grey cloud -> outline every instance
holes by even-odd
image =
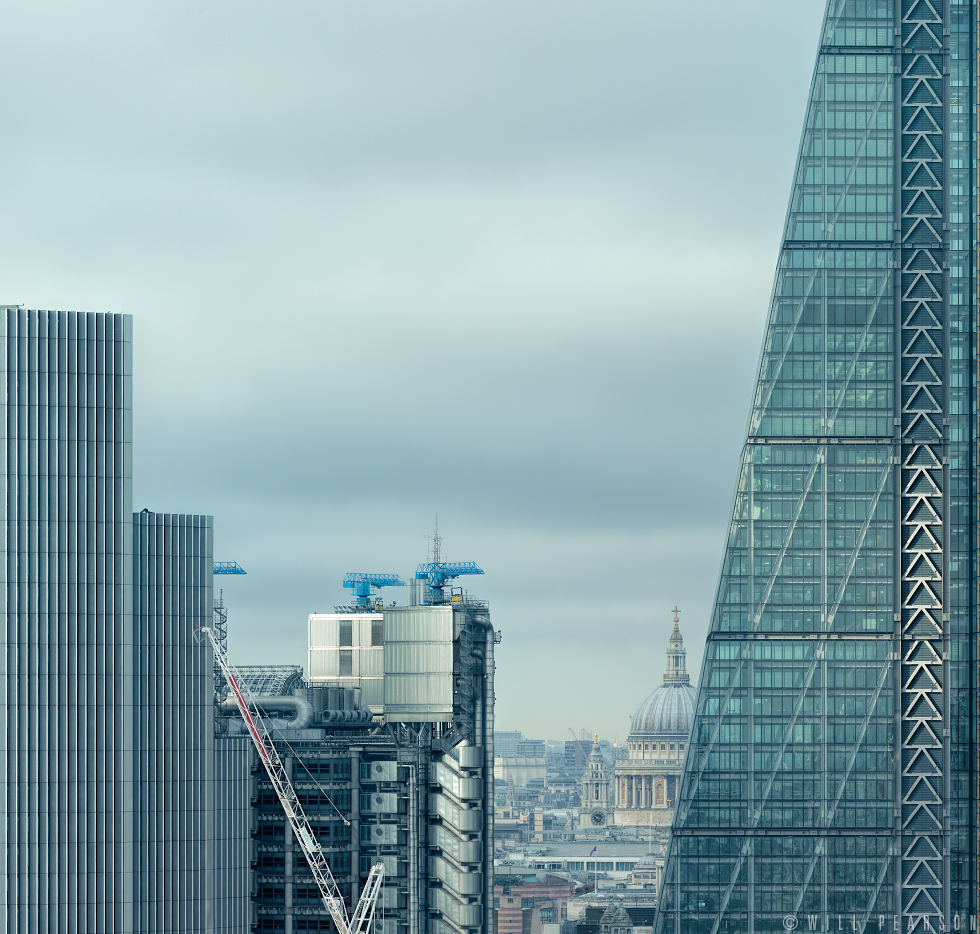
[[[751,9],[718,0],[697,5],[629,0],[614,6],[583,2],[260,3],[8,3],[1,12],[7,77],[0,91],[6,133],[0,156],[2,298],[35,306],[132,312],[135,318],[137,507],[214,513],[219,556],[245,563],[249,577],[225,582],[238,661],[303,662],[306,613],[344,599],[338,580],[347,569],[409,571],[425,552],[424,534],[439,511],[451,555],[478,560],[489,572],[468,586],[492,600],[494,620],[506,635],[497,660],[501,724],[556,737],[570,724],[623,734],[634,706],[659,677],[671,606],[680,603],[695,669],[711,603],[822,6],[819,0],[761,0]]]

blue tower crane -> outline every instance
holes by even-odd
[[[229,574],[244,575],[247,573],[235,560],[228,562],[214,562],[213,567],[213,574],[218,575],[220,574],[225,575]]]
[[[344,588],[353,589],[355,598],[354,606],[359,609],[370,609],[372,604],[369,598],[378,592],[382,587],[393,586],[406,586],[405,582],[397,574],[352,572],[345,575],[343,583]]]
[[[449,582],[458,576],[484,574],[483,569],[473,562],[450,562],[435,561],[419,564],[415,574],[415,580],[428,580],[431,605],[439,605],[446,603],[444,591]]]

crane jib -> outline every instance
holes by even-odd
[[[226,678],[235,696],[238,707],[245,723],[261,756],[266,760],[270,760],[270,755],[266,747],[265,742],[257,727],[235,677],[227,673]]]
[[[305,856],[318,887],[324,904],[332,918],[339,934],[369,934],[384,875],[384,863],[378,862],[373,865],[359,899],[352,919],[348,918],[345,904],[326,859],[274,746],[252,714],[244,697],[236,672],[210,627],[202,627],[202,631],[207,637],[217,662],[235,698],[236,704],[254,745],[262,760],[269,779]]]
[[[303,844],[304,848],[307,852],[319,852],[319,847],[312,835],[305,827],[299,827],[297,830]]]

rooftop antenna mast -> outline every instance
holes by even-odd
[[[217,640],[223,651],[228,652],[228,609],[223,599],[223,589],[219,589],[219,595],[217,599],[213,599],[212,618],[212,624]],[[228,562],[213,562],[213,575],[246,575],[247,573],[236,560]],[[214,671],[215,697],[224,701],[227,697],[226,685],[223,673],[215,661]]]
[[[432,539],[432,556],[431,560],[418,566],[414,579],[427,581],[427,588],[423,603],[429,605],[441,605],[462,601],[462,591],[455,595],[451,593],[448,600],[445,592],[451,581],[462,575],[484,574],[483,570],[473,562],[443,562],[441,554],[441,538],[438,531],[438,514]]]
[[[227,651],[227,639],[228,633],[227,624],[228,612],[223,600],[223,590],[219,590],[219,598],[213,601],[213,625],[216,636],[223,650]],[[235,561],[228,562],[213,562],[213,575],[244,575],[248,572]]]
[[[432,563],[437,564],[441,563],[441,543],[442,539],[439,535],[438,524],[438,514],[436,514],[434,532],[432,536]]]

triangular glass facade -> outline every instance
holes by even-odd
[[[700,681],[697,708],[661,889],[656,934],[728,934],[783,930],[909,931],[976,930],[973,675],[971,579],[975,537],[971,498],[975,319],[971,297],[973,157],[971,43],[977,11],[969,0],[828,0],[722,569]]]

